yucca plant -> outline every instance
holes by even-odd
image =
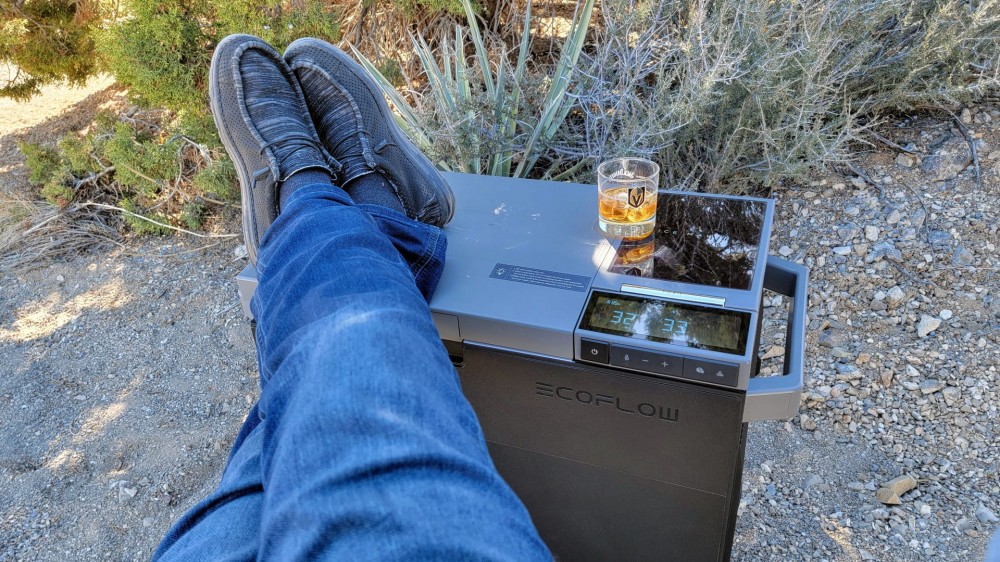
[[[531,0],[527,2],[516,62],[512,65],[505,51],[493,62],[484,39],[478,28],[473,7],[469,0],[461,0],[469,23],[466,29],[456,24],[453,44],[443,43],[440,49],[440,62],[421,34],[412,38],[415,53],[419,60],[427,82],[425,90],[414,92],[416,107],[411,106],[379,71],[378,67],[354,48],[354,53],[374,78],[395,108],[397,120],[421,148],[436,156],[441,167],[473,173],[507,176],[551,176],[554,169],[536,170],[536,166],[576,102],[570,94],[571,82],[590,23],[595,0],[586,0],[578,6],[559,58],[549,77],[543,80],[526,76],[531,43]],[[446,150],[435,150],[435,138],[448,144]],[[465,56],[467,41],[472,43],[471,63]],[[534,83],[540,84],[538,89],[529,88]]]

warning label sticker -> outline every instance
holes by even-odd
[[[591,279],[585,276],[501,263],[497,263],[490,274],[491,278],[499,279],[560,289],[581,292],[587,291]]]

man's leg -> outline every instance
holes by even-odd
[[[522,505],[494,471],[479,428],[436,333],[425,302],[439,275],[444,249],[442,233],[385,208],[358,207],[326,178],[336,177],[368,203],[383,203],[429,223],[444,224],[452,214],[450,191],[425,160],[416,150],[399,150],[399,131],[386,127],[384,111],[374,115],[376,136],[348,144],[333,136],[339,129],[356,141],[361,133],[346,120],[324,121],[324,139],[334,156],[321,146],[290,68],[262,40],[234,35],[221,42],[213,59],[209,82],[214,118],[239,174],[244,206],[243,226],[251,261],[260,271],[260,284],[252,305],[258,320],[258,357],[262,378],[262,398],[244,425],[219,489],[182,519],[160,547],[164,559],[350,559],[543,559],[549,557]],[[347,116],[352,94],[343,89],[328,110]],[[362,161],[350,146],[370,151]]]
[[[407,263],[369,215],[353,204],[344,192],[328,184],[296,189],[263,241],[258,258],[260,281],[252,306],[258,322],[258,346],[264,384],[260,403],[263,431],[261,462],[264,490],[260,556],[267,559],[463,560],[468,559],[529,560],[549,558],[522,504],[494,470],[477,421],[458,384],[457,377],[430,318],[429,310]],[[432,267],[443,258],[444,240],[440,230],[385,211],[378,221],[393,220],[408,233],[411,247],[424,247],[413,263]]]

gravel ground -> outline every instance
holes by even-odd
[[[977,189],[968,144],[954,122],[902,122],[886,136],[914,153],[888,150],[867,156],[863,166],[876,185],[830,175],[780,193],[772,251],[811,267],[806,389],[799,417],[789,422],[761,422],[751,425],[734,561],[801,560],[981,560],[1000,511],[1000,419],[997,412],[1000,320],[997,241],[1000,138],[994,131],[1000,110],[982,107],[961,116],[975,136],[983,186]],[[133,242],[121,249],[93,251],[69,261],[45,263],[31,272],[0,272],[0,409],[0,532],[0,560],[146,560],[171,522],[215,485],[241,420],[256,396],[256,363],[248,326],[237,304],[233,279],[244,263],[231,240],[207,247],[177,237]],[[10,178],[23,178],[23,166],[9,146],[13,134],[0,130],[0,165]],[[895,496],[879,502],[879,487],[902,475],[911,475],[916,486]],[[776,324],[761,353],[779,354],[782,341]],[[776,318],[786,303],[775,297],[766,304]],[[767,359],[765,373],[781,367]]]

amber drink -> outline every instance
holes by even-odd
[[[609,235],[631,240],[644,238],[652,232],[655,222],[659,166],[646,159],[626,157],[603,162],[598,168],[599,214],[599,224],[602,230]]]

